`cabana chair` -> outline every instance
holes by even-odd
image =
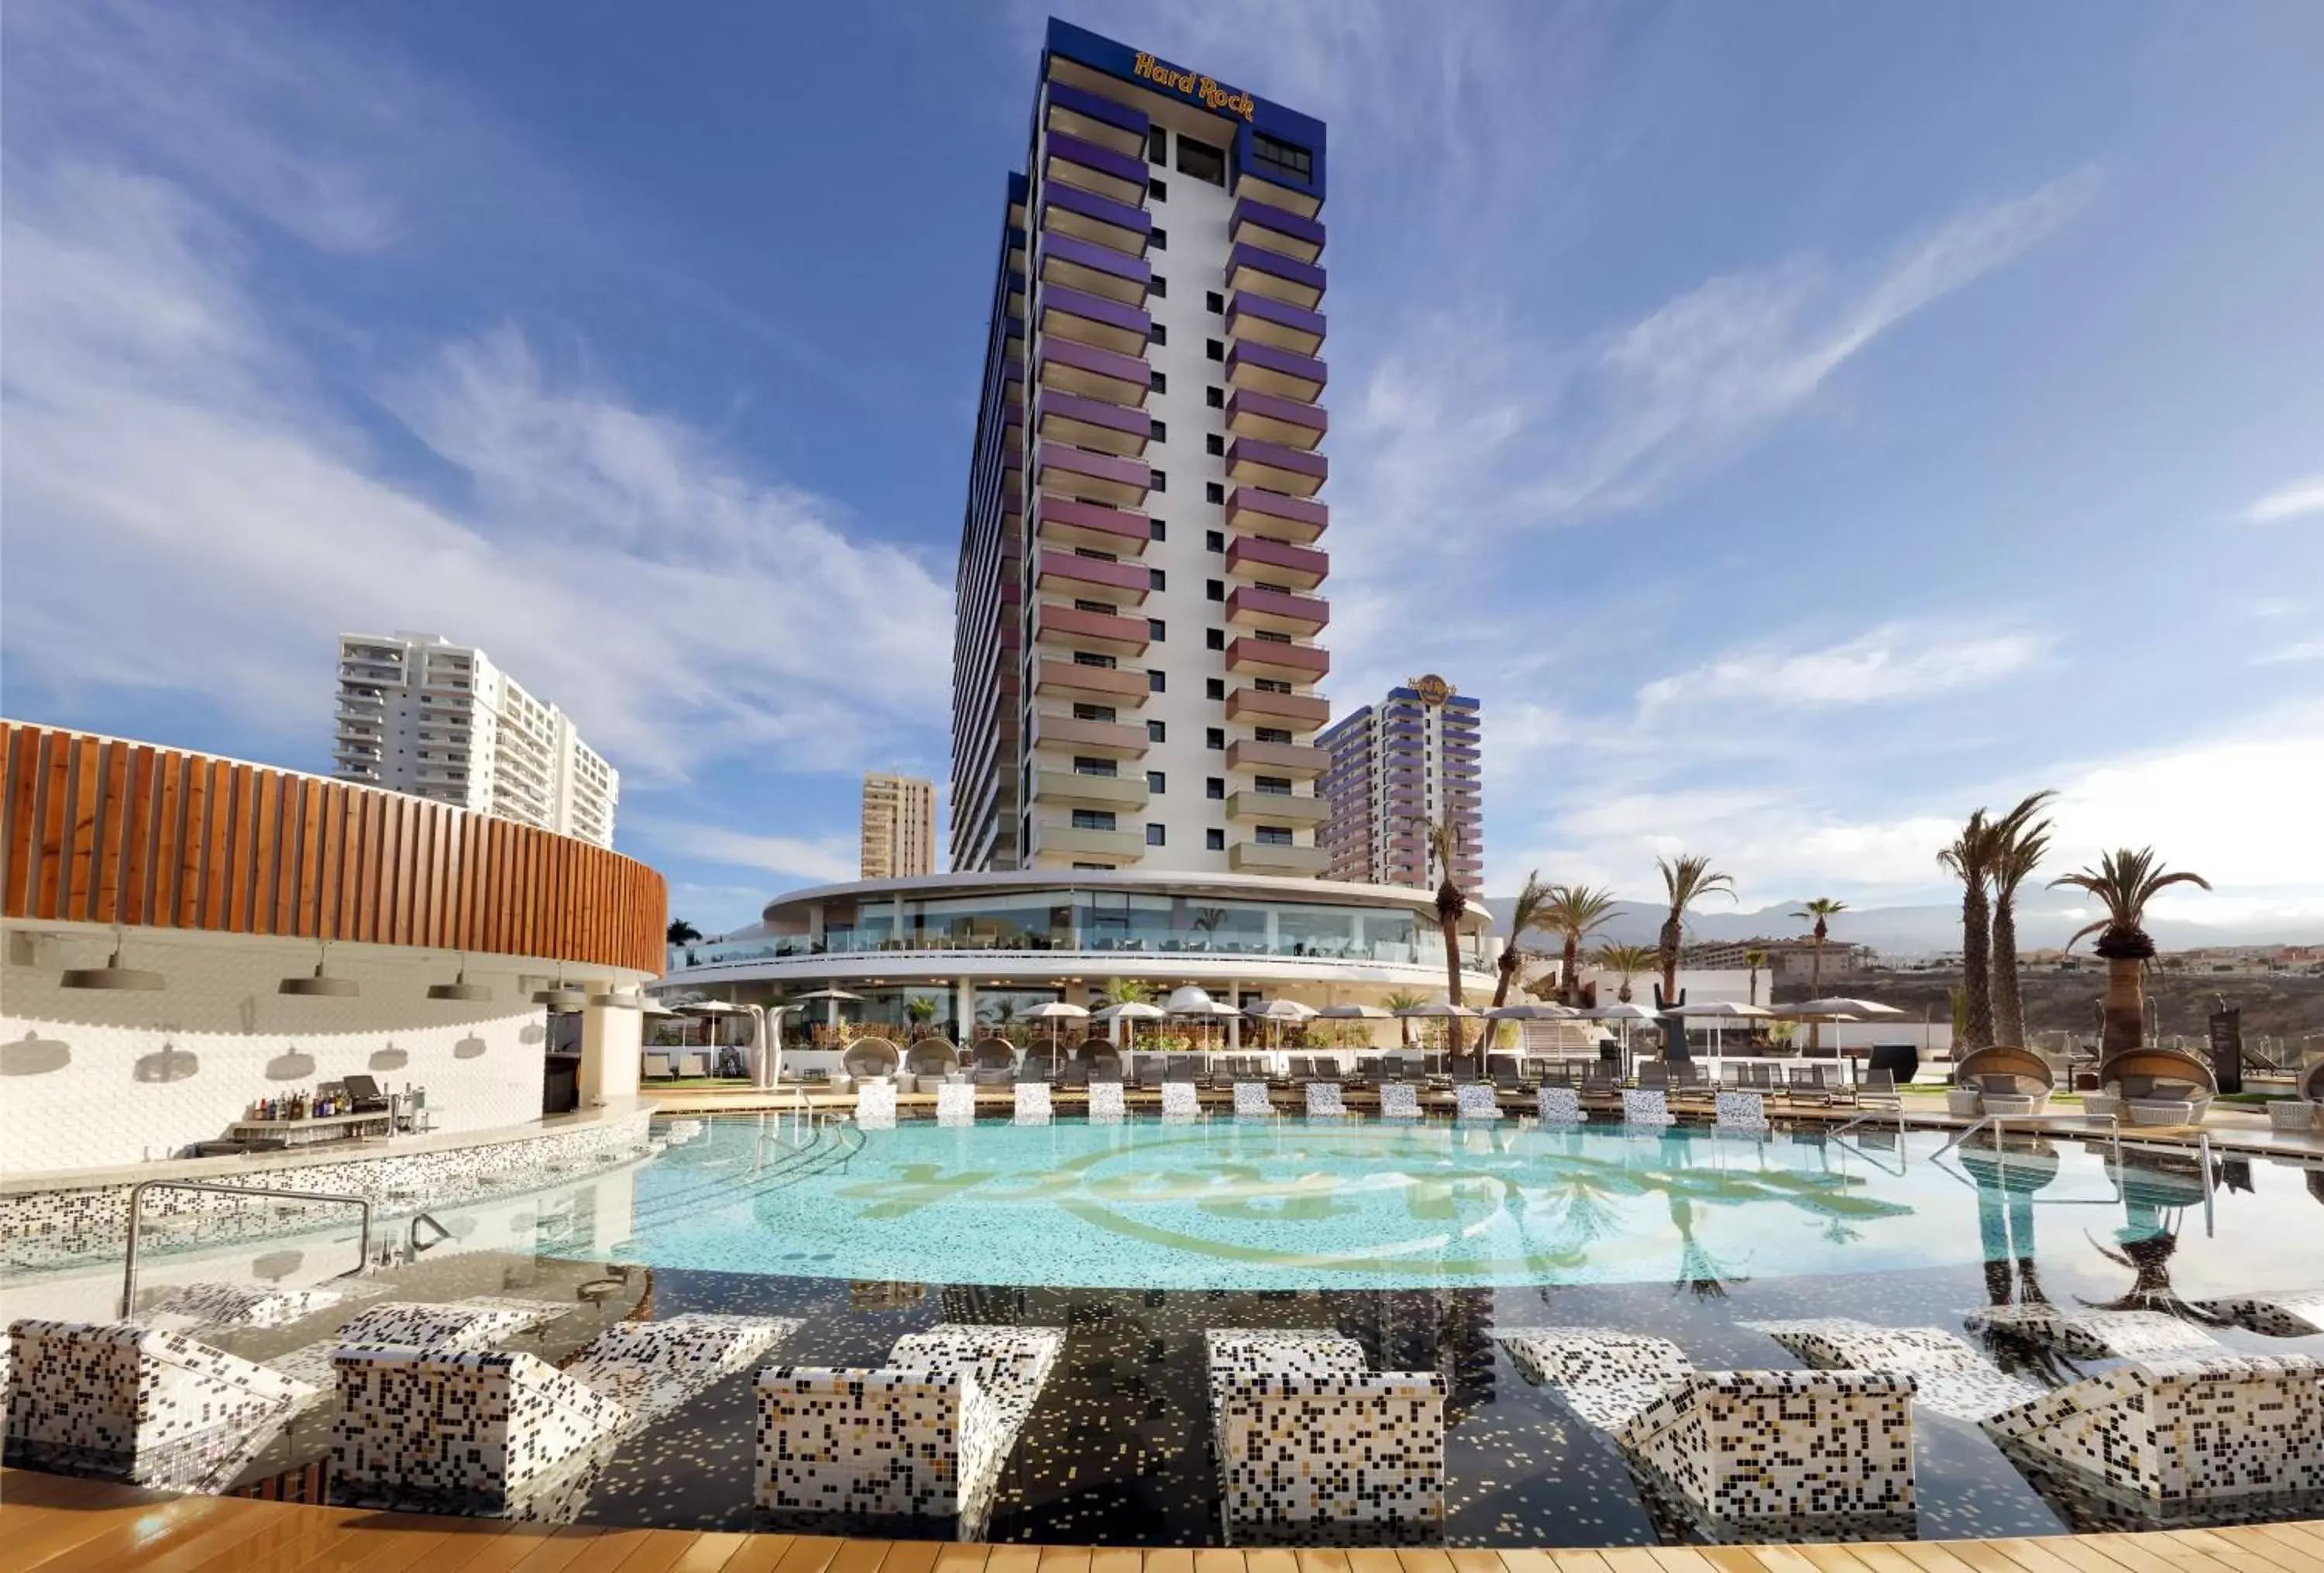
[[[2268,1107],[2272,1131],[2281,1133],[2306,1133],[2324,1123],[2324,1059],[2319,1059],[2308,1071],[2299,1084],[2297,1097],[2270,1101]]]
[[[1148,1052],[1139,1056],[1136,1067],[1136,1087],[1142,1091],[1157,1091],[1164,1082],[1165,1057],[1158,1053]]]
[[[711,1073],[710,1056],[706,1050],[692,1050],[683,1054],[680,1075],[691,1078],[708,1078]]]
[[[1015,1070],[1013,1081],[1017,1083],[1038,1082],[1054,1084],[1057,1076],[1057,1061],[1048,1054],[1028,1052]]]
[[[2126,1124],[2156,1126],[2197,1124],[2204,1119],[2218,1087],[2211,1068],[2201,1059],[2181,1050],[2149,1047],[2120,1052],[2102,1063],[2098,1072],[2101,1092],[2084,1095],[2085,1112],[2097,1119],[2114,1115]]]
[[[1667,1061],[1659,1059],[1641,1060],[1637,1069],[1636,1084],[1638,1089],[1667,1092],[1670,1083],[1670,1067]]]
[[[2015,1046],[1998,1045],[1971,1052],[1955,1063],[1954,1089],[1976,1094],[1976,1107],[1962,1097],[1955,1113],[1989,1116],[2030,1117],[2043,1114],[2055,1076],[2047,1062],[2029,1050]]]
[[[1018,1056],[1015,1048],[1005,1040],[995,1037],[986,1037],[976,1041],[971,1049],[971,1078],[977,1085],[1003,1086],[1013,1080]]]
[[[940,1038],[927,1038],[913,1041],[905,1053],[904,1069],[916,1081],[927,1080],[933,1085],[915,1089],[932,1092],[959,1068],[957,1051],[949,1041]]]
[[[894,1075],[899,1063],[899,1054],[894,1043],[881,1037],[858,1038],[845,1051],[843,1063],[848,1076],[857,1081],[889,1078]]]

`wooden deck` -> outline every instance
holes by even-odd
[[[0,1470],[0,1569],[14,1573],[133,1568],[141,1573],[2324,1573],[2324,1522],[2206,1530],[1982,1541],[1542,1550],[1136,1549],[954,1543],[584,1526],[554,1527],[143,1492],[107,1484]]]

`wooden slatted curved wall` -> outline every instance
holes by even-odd
[[[400,945],[547,958],[659,974],[665,965],[666,882],[653,869],[588,842],[401,793],[88,734],[0,721],[5,836],[0,850],[0,913],[7,917]]]

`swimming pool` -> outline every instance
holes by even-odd
[[[2127,1241],[2171,1228],[2202,1239],[2185,1266],[2225,1288],[2255,1257],[2305,1282],[2324,1282],[2324,1221],[2296,1170],[2275,1169],[2261,1185],[2248,1162],[2206,1183],[2190,1155],[2129,1151],[2118,1164],[2105,1144],[2040,1137],[1941,1153],[1945,1132],[1777,1133],[1763,1139],[1683,1126],[1660,1130],[1223,1120],[945,1128],[920,1123],[862,1133],[861,1150],[800,1152],[793,1127],[773,1119],[712,1119],[640,1174],[635,1232],[619,1254],[656,1267],[761,1274],[992,1285],[1188,1290],[1396,1289],[1695,1282],[1895,1272],[2033,1258],[2044,1235],[2083,1231]]]

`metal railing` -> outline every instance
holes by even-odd
[[[130,1192],[124,1255],[124,1275],[119,1316],[125,1320],[134,1315],[142,1223],[142,1204],[147,1192],[157,1189],[355,1206],[362,1210],[358,1264],[353,1272],[337,1275],[341,1277],[359,1276],[369,1268],[374,1203],[361,1195],[285,1190],[242,1185],[152,1180],[135,1183]]]

